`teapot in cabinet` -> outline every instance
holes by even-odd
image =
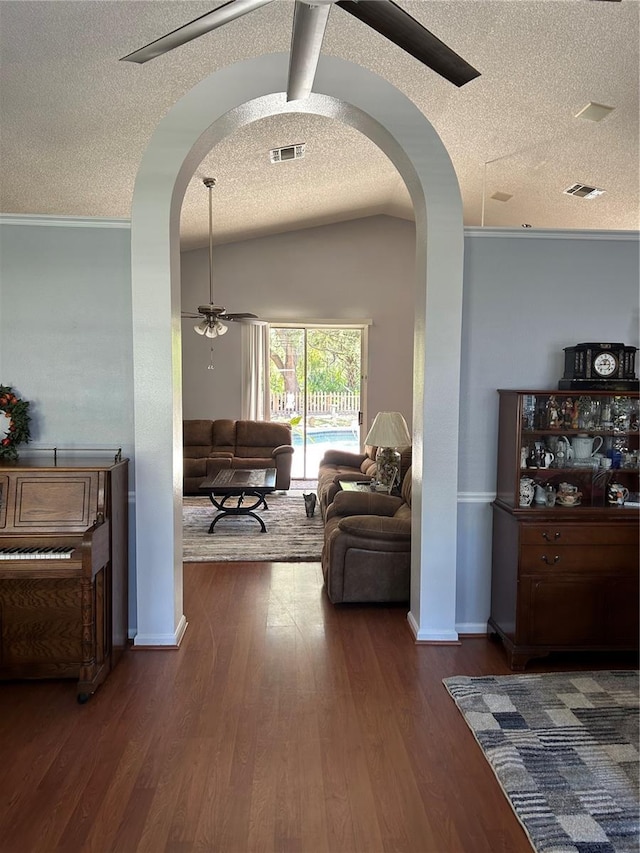
[[[603,444],[603,440],[602,436],[591,437],[585,433],[580,433],[571,440],[571,453],[569,459],[571,455],[576,463],[586,462],[594,456]]]

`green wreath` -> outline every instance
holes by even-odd
[[[13,393],[13,389],[8,386],[0,385],[0,459],[16,460],[18,456],[17,448],[20,444],[29,442],[30,438],[29,424],[30,418],[28,413],[29,402],[20,399]]]

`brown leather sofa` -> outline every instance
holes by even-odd
[[[326,512],[322,564],[325,588],[331,603],[406,602],[410,596],[411,549],[411,499],[412,477],[410,467],[404,477],[400,497],[373,492],[338,492]]]
[[[183,494],[188,495],[201,494],[199,487],[201,482],[225,468],[250,469],[276,468],[276,490],[287,490],[290,486],[293,448],[290,425],[266,421],[234,420],[225,419],[209,420],[183,420]]]
[[[317,496],[321,514],[324,520],[328,508],[340,490],[339,480],[362,481],[369,481],[375,478],[377,468],[375,460],[378,447],[372,446],[365,446],[365,454],[360,454],[339,450],[327,450],[320,462],[318,474]],[[400,475],[402,479],[405,473],[412,464],[412,447],[401,450]]]

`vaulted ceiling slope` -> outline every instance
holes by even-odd
[[[458,89],[338,6],[331,10],[322,52],[354,62],[387,79],[418,106],[440,135],[450,155],[462,189],[465,225],[637,230],[640,225],[639,126],[639,0],[397,0],[399,5],[481,72],[481,76]],[[180,97],[213,71],[253,56],[290,50],[293,0],[277,0],[141,66],[119,61],[122,56],[222,4],[210,1],[190,2],[95,0],[40,2],[4,0],[0,4],[1,212],[128,218],[136,171],[156,124]],[[183,248],[206,245],[207,203],[202,177],[216,176],[214,220],[217,243],[376,214],[413,218],[409,196],[393,165],[367,138],[335,121],[311,115],[293,114],[263,119],[242,129],[215,147],[198,168],[185,197],[181,226]],[[304,158],[272,165],[269,150],[305,142]],[[591,102],[615,108],[598,122],[577,115]],[[604,194],[587,199],[563,192],[576,183],[604,190]]]

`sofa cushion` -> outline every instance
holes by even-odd
[[[371,477],[375,477],[377,470],[377,466],[376,462],[368,457],[367,456],[360,466],[360,472],[365,475]]]
[[[195,459],[185,458],[183,464],[183,475],[185,478],[196,477],[205,478],[206,474],[206,457],[205,457]]]
[[[184,458],[196,458],[205,457],[209,455],[213,441],[212,420],[189,420],[184,422],[183,427],[183,436]]]
[[[287,424],[265,421],[258,421],[238,420],[236,424],[236,436],[235,455],[240,458],[257,457],[270,458],[274,447],[291,444],[291,427]]]
[[[329,469],[332,467],[340,467],[346,469],[358,469],[365,458],[365,454],[351,452],[339,449],[329,449],[324,453],[319,466],[320,472],[325,468]]]
[[[402,505],[402,499],[398,497],[369,491],[356,492],[338,491],[327,513],[327,518],[335,516],[366,515],[393,516]]]
[[[355,535],[374,538],[383,541],[388,540],[393,541],[411,539],[411,519],[402,518],[397,515],[392,517],[372,515],[357,515],[342,518],[338,525],[341,531]]]
[[[249,457],[241,457],[237,456],[232,459],[231,467],[234,469],[246,470],[255,469],[275,468],[275,463],[273,457],[270,456],[264,457],[253,456]]]
[[[212,422],[213,445],[212,449],[221,452],[223,451],[229,453],[232,457],[235,453],[236,441],[236,421],[229,419],[219,419]]]

